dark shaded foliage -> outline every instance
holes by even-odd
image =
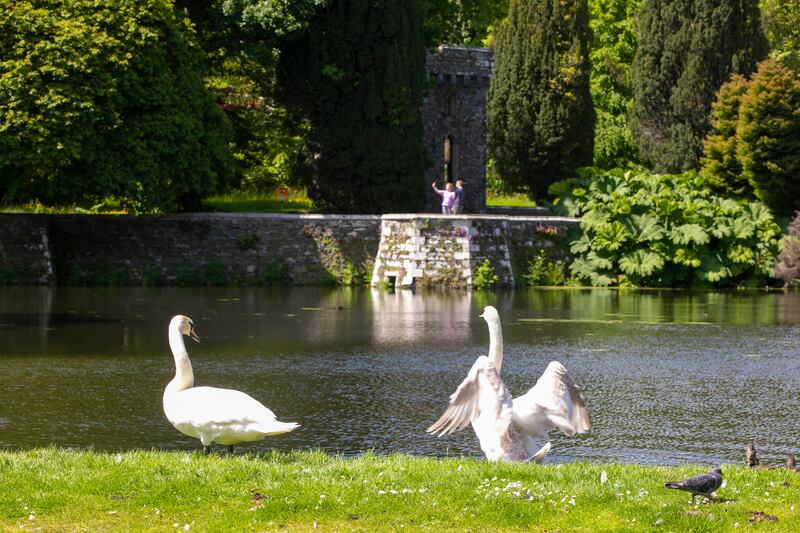
[[[424,155],[422,122],[420,112],[424,73],[424,50],[422,46],[416,2],[412,0],[338,0],[317,9],[305,36],[286,47],[281,58],[280,75],[286,101],[301,111],[309,120],[309,172],[307,183],[309,195],[321,209],[334,212],[369,212],[376,213],[421,210],[424,204]]]
[[[512,0],[509,7],[509,16],[495,39],[495,67],[487,102],[488,148],[500,177],[514,189],[527,191],[538,198],[546,196],[549,185],[560,178],[569,177],[580,166],[592,163],[594,113],[589,90],[588,33],[588,13],[586,0],[544,0],[537,2]]]
[[[455,2],[451,0],[418,0],[423,35],[426,47],[435,47],[441,44],[447,44],[469,46],[482,46],[490,31],[508,12],[508,0],[481,0],[459,1]]]
[[[632,67],[634,104],[632,109],[631,126],[640,154],[656,171],[675,172],[698,168],[704,139],[710,128],[709,114],[716,90],[735,73],[748,75],[755,70],[756,63],[766,55],[766,41],[761,31],[758,0],[648,0],[639,14],[639,43]]]

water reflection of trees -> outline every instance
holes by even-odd
[[[535,318],[539,319],[658,323],[715,323],[756,324],[795,323],[800,322],[800,295],[793,293],[784,294],[750,291],[720,292],[653,291],[586,289],[568,289],[564,290],[528,290],[517,295],[529,309],[535,310]]]

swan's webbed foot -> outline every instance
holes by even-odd
[[[228,447],[228,451],[230,455],[234,455],[234,445],[229,445]]]
[[[205,455],[209,455],[211,451],[211,446],[205,446],[204,444],[203,448],[203,452]]]

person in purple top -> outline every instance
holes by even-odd
[[[451,214],[455,198],[455,192],[451,183],[446,183],[444,190],[437,189],[435,181],[432,185],[435,192],[442,197],[442,201],[441,205],[443,214]]]

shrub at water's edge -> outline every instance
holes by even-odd
[[[586,283],[597,286],[718,287],[761,286],[770,282],[779,248],[780,229],[766,206],[756,201],[735,200],[715,195],[708,188],[703,177],[693,172],[677,175],[664,175],[616,171],[602,172],[595,169],[581,169],[580,178],[557,183],[550,190],[559,197],[558,204],[571,215],[581,217],[580,229],[570,248],[575,258],[570,267],[572,274]]]
[[[797,474],[785,470],[748,470],[740,466],[721,465],[727,485],[717,490],[718,502],[690,505],[687,493],[666,490],[663,484],[709,470],[704,464],[675,467],[576,463],[541,465],[495,462],[459,457],[439,459],[401,455],[379,456],[369,453],[351,459],[317,452],[213,454],[207,457],[198,452],[135,451],[111,454],[48,448],[14,452],[0,450],[0,529],[87,530],[107,529],[128,531],[161,530],[219,531],[312,530],[416,531],[421,529],[511,531],[523,529],[577,531],[670,531],[729,530],[753,520],[769,520],[774,530],[797,531],[800,527],[800,512],[795,505],[800,496]]]
[[[778,257],[775,269],[775,276],[783,281],[785,287],[797,286],[800,282],[800,213],[798,213],[788,228],[787,234],[782,241],[782,249]]]

